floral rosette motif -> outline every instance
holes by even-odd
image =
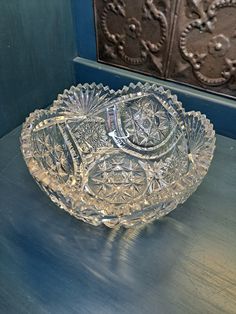
[[[233,0],[213,0],[206,9],[204,6],[204,1],[195,1],[191,0],[193,13],[199,17],[188,24],[182,33],[180,39],[180,47],[183,57],[192,64],[193,71],[196,77],[203,85],[214,86],[219,86],[223,84],[229,84],[231,88],[235,89],[236,69],[236,60],[235,56],[236,46],[236,32],[234,27],[222,27],[222,23],[226,23],[228,22],[222,19],[221,15],[224,10],[232,10],[232,14],[236,15],[236,2]],[[199,45],[199,41],[201,41],[201,45]]]
[[[47,193],[53,202],[77,218],[95,225],[104,224],[110,227],[121,225],[129,227],[157,219],[173,210],[179,203],[183,203],[198,186],[207,172],[213,155],[215,139],[213,128],[209,120],[199,112],[185,112],[177,97],[164,89],[155,85],[137,83],[129,86],[115,92],[102,84],[79,85],[63,92],[48,110],[37,110],[28,117],[22,129],[21,140],[21,146],[23,155],[30,172],[43,191]]]
[[[122,0],[109,0],[105,5],[101,17],[101,27],[105,37],[110,43],[110,45],[105,44],[105,53],[108,54],[111,58],[115,58],[117,55],[125,62],[132,65],[138,65],[144,63],[149,56],[155,59],[152,54],[158,53],[163,45],[166,41],[168,28],[166,17],[156,4],[151,0],[145,0],[142,8],[141,8],[134,14],[133,5],[133,1],[128,3]],[[148,32],[144,31],[147,26],[147,23],[151,23],[160,31],[149,35]],[[115,30],[113,26],[115,24],[120,25],[120,31]],[[160,72],[162,72],[162,67],[155,62],[156,66],[158,67]]]

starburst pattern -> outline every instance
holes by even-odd
[[[87,153],[89,153],[93,151],[96,151],[98,148],[107,147],[110,145],[109,139],[106,133],[105,124],[103,120],[97,119],[96,118],[90,119],[89,118],[79,123],[69,123],[69,126],[82,152]]]
[[[158,161],[160,162],[154,162],[152,167],[149,169],[151,177],[150,178],[149,190],[150,192],[151,193],[155,191],[159,191],[167,186],[167,183],[165,179],[166,171],[166,164],[162,161]]]
[[[66,182],[73,173],[73,163],[71,155],[66,144],[61,137],[58,126],[50,127],[50,135],[44,130],[39,131],[34,139],[34,157],[42,166],[42,167],[46,169],[49,174],[53,176],[57,176],[60,182]]]
[[[146,175],[144,170],[138,161],[134,159],[130,159],[124,154],[118,154],[113,156],[109,157],[95,165],[90,174],[89,185],[92,191],[101,198],[102,198],[111,203],[126,203],[142,195],[145,191],[147,184]]]
[[[124,128],[129,135],[129,139],[134,143],[141,146],[147,147],[151,147],[156,145],[162,141],[167,136],[169,131],[168,114],[162,109],[158,107],[158,104],[151,101],[147,101],[146,99],[142,99],[141,101],[128,107],[124,115],[123,120],[123,124]]]

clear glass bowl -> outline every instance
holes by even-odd
[[[31,174],[42,189],[48,194],[52,201],[77,218],[95,225],[103,223],[110,227],[121,225],[128,227],[138,224],[149,222],[169,213],[179,204],[184,202],[196,189],[206,174],[213,156],[215,145],[215,133],[209,120],[199,112],[185,112],[177,97],[161,87],[149,84],[131,84],[116,92],[101,84],[97,85],[95,83],[76,86],[64,91],[53,104],[49,110],[37,110],[28,117],[23,127],[21,137],[21,146],[24,158]]]

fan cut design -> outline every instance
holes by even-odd
[[[63,94],[58,95],[58,99],[54,102],[50,110],[53,111],[60,111],[68,113],[72,113],[77,114],[83,116],[91,116],[96,115],[100,112],[104,110],[109,102],[110,102],[115,95],[115,91],[110,89],[106,85],[105,87],[101,84],[97,85],[94,83],[90,85],[88,84],[81,85],[80,83],[77,87],[73,86],[68,90],[64,90]]]

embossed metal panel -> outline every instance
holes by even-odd
[[[181,1],[179,9],[178,22],[175,29],[173,40],[173,50],[170,57],[172,60],[168,77],[178,81],[182,81],[221,93],[236,96],[236,84],[235,80],[236,66],[236,0],[226,0],[204,1],[190,0],[192,1]]]
[[[174,18],[174,12],[171,8],[171,0],[149,1],[138,0],[134,2],[133,0],[114,0],[110,1],[96,0],[95,5],[96,17],[98,50],[99,60],[105,62],[161,77],[165,75],[168,58],[166,52],[169,48],[169,42],[170,34]]]
[[[236,83],[235,79],[236,67],[236,0],[139,0],[135,1],[129,0],[94,0],[95,9],[97,36],[98,60],[110,64],[130,69],[136,71],[171,80],[182,82],[219,93],[236,96]]]

